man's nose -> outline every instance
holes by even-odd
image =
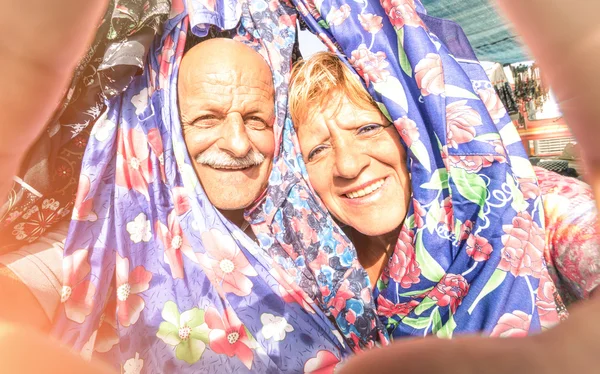
[[[223,133],[222,131],[220,142],[218,145],[220,149],[230,154],[235,157],[240,158],[246,156],[250,151],[252,146],[246,130],[242,116],[238,113],[230,113],[227,117],[222,125]]]
[[[358,144],[346,141],[334,147],[334,163],[333,172],[334,176],[346,179],[353,179],[360,175],[360,174],[370,163],[370,156],[368,156],[363,148]]]

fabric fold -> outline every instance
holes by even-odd
[[[440,337],[479,332],[493,336],[526,335],[551,326],[558,321],[555,302],[539,285],[551,282],[542,255],[544,249],[543,208],[540,196],[524,196],[521,180],[534,174],[516,130],[478,62],[459,61],[446,48],[443,37],[432,33],[418,13],[424,10],[418,0],[383,0],[379,3],[363,1],[293,1],[306,24],[363,79],[366,88],[397,129],[408,154],[413,191],[412,200],[394,252],[379,281],[371,285],[357,258],[356,250],[311,190],[291,121],[287,121],[283,133],[282,160],[273,171],[269,195],[262,210],[252,214],[271,225],[260,225],[264,239],[263,247],[277,262],[297,271],[296,280],[334,320],[354,351],[389,342],[390,338],[435,334]],[[548,315],[548,304],[555,307]]]
[[[54,325],[54,335],[85,357],[98,356],[125,370],[135,366],[143,372],[307,372],[334,365],[351,352],[337,335],[334,326],[303,290],[293,282],[293,275],[264,254],[240,229],[229,222],[211,204],[199,183],[183,140],[177,101],[177,76],[188,34],[196,32],[193,25],[216,26],[212,11],[203,1],[174,2],[162,36],[155,38],[142,74],[134,79],[125,92],[109,101],[107,114],[96,124],[83,160],[82,185],[65,250],[62,304]],[[287,86],[296,31],[296,11],[287,5],[240,1],[236,6],[241,10],[240,19],[232,33],[234,39],[250,46],[263,56],[272,69],[276,103],[276,133],[281,131],[286,114]],[[187,16],[191,5],[205,8],[200,19]],[[229,15],[220,11],[226,2],[216,2],[215,10],[222,19]]]

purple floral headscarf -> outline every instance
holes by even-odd
[[[94,127],[84,158],[76,205],[65,251],[62,302],[54,327],[54,334],[73,349],[86,357],[97,356],[120,368],[124,373],[309,372],[332,369],[350,350],[327,317],[293,281],[293,272],[287,272],[259,249],[240,229],[228,221],[213,207],[200,186],[182,137],[177,101],[177,75],[189,29],[201,37],[211,25],[237,28],[233,38],[249,45],[259,52],[271,66],[276,94],[276,132],[281,133],[286,113],[287,86],[296,31],[296,12],[291,6],[276,2],[214,1],[174,1],[162,37],[156,39],[145,64],[144,72],[119,96],[107,102],[108,110]]]

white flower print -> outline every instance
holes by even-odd
[[[289,324],[285,318],[268,313],[263,313],[261,316],[261,323],[263,324],[262,331],[263,337],[266,339],[270,339],[272,338],[276,341],[281,341],[285,339],[286,333],[294,331],[293,326]]]
[[[45,199],[42,204],[42,208],[45,209],[54,211],[59,208],[60,203],[54,199]]]
[[[101,115],[103,107],[102,103],[98,102],[90,108],[85,111],[85,113],[91,117],[97,118]]]
[[[32,215],[40,211],[37,205],[34,205],[34,206],[28,209],[27,212],[24,213],[22,217],[25,219],[29,219]]]
[[[92,333],[92,334],[88,340],[81,349],[78,355],[86,361],[90,361],[92,358],[93,353],[98,331],[97,330]],[[64,286],[63,288],[63,293],[64,291]]]
[[[27,235],[25,234],[24,227],[25,224],[23,223],[19,223],[13,227],[12,235],[14,235],[15,236],[17,240],[21,240],[25,238]]]
[[[142,241],[149,242],[151,238],[151,224],[144,213],[140,213],[133,221],[127,223],[126,229],[130,235],[130,239],[135,243],[139,243]]]
[[[107,113],[105,112],[96,122],[92,129],[91,135],[95,137],[98,141],[102,142],[107,140],[111,135],[116,128],[116,124],[111,120],[107,119]]]
[[[140,358],[139,357],[139,353],[136,352],[135,357],[133,358],[128,359],[125,363],[123,367],[123,373],[126,374],[140,374],[142,371],[144,360]]]
[[[138,94],[133,96],[131,100],[132,104],[134,105],[136,109],[135,113],[139,116],[148,106],[148,89],[144,87]]]

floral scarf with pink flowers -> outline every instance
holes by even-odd
[[[555,300],[556,292],[543,258],[545,245],[544,212],[541,197],[525,194],[521,181],[536,178],[516,130],[478,61],[453,54],[444,43],[445,35],[432,33],[420,15],[425,11],[418,0],[383,0],[379,2],[363,0],[293,0],[307,25],[362,78],[367,89],[396,128],[408,153],[407,163],[413,186],[412,201],[393,253],[378,282],[371,285],[353,246],[313,192],[303,163],[292,123],[288,120],[283,132],[283,156],[272,172],[267,201],[249,214],[258,231],[262,246],[276,262],[295,276],[295,281],[333,318],[349,345],[356,351],[401,337],[435,335],[446,338],[466,333],[480,333],[491,336],[524,336],[552,326],[558,321]]]
[[[177,103],[177,76],[188,32],[204,37],[210,25],[223,28],[234,27],[234,39],[248,44],[260,53],[271,66],[276,94],[276,132],[281,133],[286,115],[287,89],[292,53],[296,38],[296,12],[293,7],[278,2],[221,0],[212,2],[179,0],[172,3],[171,16],[164,26],[164,33],[155,40],[144,66],[144,72],[134,80],[123,94],[107,102],[108,111],[95,124],[84,156],[77,200],[65,249],[62,303],[54,323],[54,335],[85,358],[98,357],[111,363],[123,373],[268,373],[329,372],[351,351],[329,319],[294,281],[294,271],[287,271],[268,257],[237,227],[225,219],[212,205],[202,190],[183,141]]]
[[[523,192],[527,195],[541,195],[544,201],[547,245],[545,251],[545,257],[547,261],[550,275],[566,305],[590,297],[590,293],[600,285],[600,227],[598,223],[598,214],[592,189],[588,184],[574,178],[563,176],[551,171],[538,167],[534,167],[537,179],[539,185],[534,185],[531,180],[522,180]]]

